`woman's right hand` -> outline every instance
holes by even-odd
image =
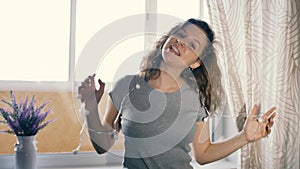
[[[85,103],[86,107],[87,108],[91,106],[97,106],[100,101],[104,93],[105,85],[106,84],[99,79],[98,78],[98,82],[100,86],[101,87],[97,90],[96,88],[94,78],[95,80],[95,74],[91,75],[93,76],[88,76],[81,84],[78,88],[78,94],[80,95],[80,99],[82,103]]]
[[[254,105],[254,108],[253,108],[251,113],[246,120],[245,127],[244,125],[244,130],[246,135],[247,141],[251,142],[259,139],[265,137],[270,134],[271,130],[272,127],[274,123],[274,119],[276,115],[275,110],[276,108],[274,107],[268,110],[266,113],[262,114],[260,118],[257,118],[257,113],[259,109],[257,105]]]

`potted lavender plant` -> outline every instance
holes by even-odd
[[[10,91],[10,102],[4,100],[0,100],[12,109],[11,111],[5,108],[0,108],[0,114],[3,118],[3,121],[0,120],[1,123],[8,125],[9,129],[7,130],[2,130],[1,132],[12,134],[16,135],[17,139],[14,150],[15,150],[15,169],[36,169],[36,144],[34,139],[39,130],[40,130],[56,119],[52,119],[45,122],[44,121],[49,113],[51,112],[53,108],[51,108],[43,112],[42,110],[51,102],[46,102],[39,106],[35,107],[35,97],[33,96],[30,102],[27,97],[19,102],[19,105],[17,102],[13,91]]]

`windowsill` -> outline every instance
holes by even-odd
[[[73,86],[74,84],[70,82],[46,82],[40,81],[42,82],[22,81],[0,81],[1,82],[0,91],[8,91],[12,90],[17,91],[48,91],[46,92],[53,91],[72,91]]]
[[[101,155],[96,154],[98,153],[92,152],[81,152],[75,155],[71,153],[65,152],[67,153],[38,153],[37,156],[37,168],[73,168],[75,167],[80,168],[101,166],[114,165],[118,165],[122,163],[122,157],[109,153],[108,153]],[[0,159],[1,169],[9,169],[13,168],[14,164],[14,154],[9,154],[11,155],[0,155]]]
[[[101,155],[96,154],[98,153],[92,152],[81,152],[76,155],[69,153],[56,153],[58,154],[39,153],[37,156],[37,167],[40,169],[65,169],[69,168],[76,169],[84,169],[107,168],[113,169],[117,168],[121,168],[123,158],[120,152],[108,153]],[[215,169],[220,168],[221,165],[223,169],[230,168],[237,168],[237,164],[236,164],[225,159],[213,163],[207,164],[203,166],[199,165],[196,161],[192,161],[192,166],[199,169],[203,168],[208,169]],[[0,159],[1,169],[9,169],[13,168],[14,160],[14,155],[13,154],[9,155],[0,155]]]

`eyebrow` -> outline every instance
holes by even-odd
[[[192,38],[194,39],[197,44],[198,42],[199,50],[201,46],[200,40],[199,42],[197,38]],[[184,27],[180,28],[186,33],[188,33],[188,32]]]

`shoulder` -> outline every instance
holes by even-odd
[[[121,90],[128,91],[130,87],[131,89],[132,84],[133,84],[140,80],[140,79],[139,75],[127,75],[125,76],[120,78],[116,80],[112,83],[112,89],[115,90]]]
[[[138,77],[138,75],[127,75],[123,77],[116,80],[115,81],[114,83],[113,81],[114,86],[123,85],[128,85]]]

